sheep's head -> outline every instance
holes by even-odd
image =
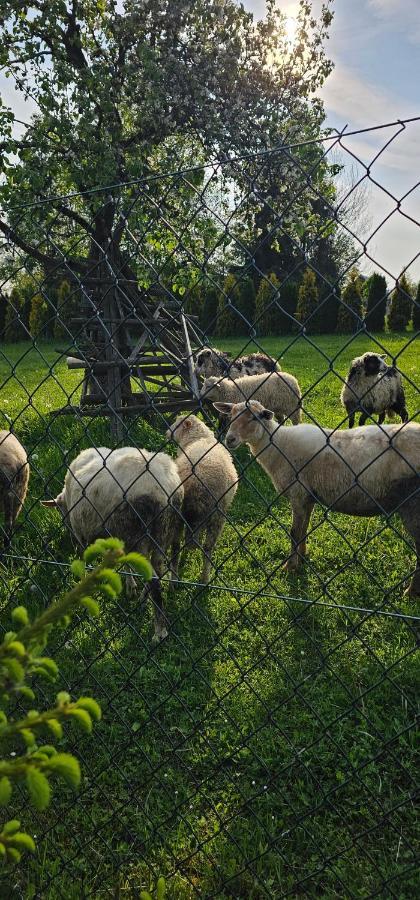
[[[229,416],[230,420],[230,426],[225,439],[226,446],[231,450],[238,448],[241,444],[246,443],[253,445],[259,442],[267,432],[267,423],[274,418],[274,413],[270,410],[264,408],[262,404],[255,400],[249,400],[249,401],[236,404],[214,402],[214,407],[223,415]]]
[[[195,415],[178,416],[176,420],[170,425],[166,433],[166,439],[174,441],[177,445],[182,447],[202,436],[205,431],[207,434],[207,428]]]
[[[385,360],[385,356],[374,353],[368,353],[363,354],[363,358],[364,373],[367,377],[378,375],[382,371],[386,371],[387,367]]]
[[[200,392],[200,396],[204,398],[211,399],[216,399],[219,395],[219,390],[220,378],[217,376],[210,376],[205,379]]]
[[[55,499],[49,500],[40,500],[42,506],[49,508],[54,508],[59,509],[64,520],[68,514],[67,501],[66,503],[65,491],[63,490]]]
[[[197,375],[205,377],[212,374],[213,367],[212,364],[212,360],[213,352],[210,348],[206,347],[197,353],[196,360],[195,371]]]

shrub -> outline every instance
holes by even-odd
[[[47,302],[41,294],[37,292],[32,299],[29,317],[29,330],[32,338],[35,338],[48,335],[48,327],[51,322],[51,312]]]
[[[362,319],[363,303],[361,292],[361,285],[358,271],[353,268],[349,274],[349,278],[343,291],[337,320],[337,331],[340,333],[353,333],[360,327]]]
[[[280,282],[275,274],[271,273],[268,277],[266,277],[261,280],[257,294],[255,308],[255,326],[259,335],[269,335],[276,334],[277,318],[278,309],[277,305],[280,301]]]
[[[420,331],[420,282],[418,282],[417,289],[415,299],[413,305],[413,327],[415,331]]]
[[[232,336],[238,328],[238,320],[234,310],[238,301],[239,288],[237,279],[233,274],[229,274],[225,279],[223,286],[223,291],[219,294],[216,327],[215,333],[219,336],[224,337]]]
[[[388,326],[391,331],[404,331],[409,323],[411,316],[413,303],[410,286],[407,278],[403,273],[396,283],[396,287],[392,293],[391,298],[390,309],[388,317]]]
[[[365,319],[366,325],[369,331],[384,331],[385,327],[385,322],[387,298],[387,285],[385,277],[378,273],[374,273],[366,280],[364,288],[364,292],[366,299],[366,308]]]
[[[304,271],[302,282],[299,288],[298,295],[298,301],[296,311],[296,318],[301,325],[305,327],[306,331],[313,332],[317,329],[317,323],[315,319],[318,309],[318,302],[319,298],[316,277],[312,269],[308,268]]]
[[[256,295],[254,283],[251,277],[245,276],[240,280],[236,294],[236,301],[235,305],[240,315],[237,316],[237,328],[240,333],[247,334],[254,327],[254,323],[256,311]]]
[[[20,292],[18,288],[13,288],[9,296],[6,301],[7,303],[4,322],[4,340],[11,342],[26,340],[29,338],[29,332],[27,327],[25,327],[25,298]]]
[[[219,293],[215,285],[208,285],[204,292],[204,299],[201,310],[200,319],[200,326],[204,334],[213,334],[216,329]]]
[[[0,647],[0,743],[3,749],[0,759],[0,806],[6,807],[11,804],[15,782],[24,782],[32,805],[41,812],[49,805],[51,797],[50,779],[58,777],[73,789],[78,787],[80,780],[80,766],[75,756],[57,750],[52,744],[43,742],[42,734],[47,732],[53,740],[61,740],[64,722],[73,721],[89,734],[94,724],[101,718],[101,711],[97,702],[90,697],[81,697],[73,702],[67,692],[59,692],[53,707],[42,712],[32,708],[20,718],[16,718],[16,701],[33,703],[36,695],[27,682],[34,675],[54,682],[58,673],[57,664],[43,653],[52,628],[60,624],[66,624],[74,613],[84,608],[88,615],[98,615],[99,607],[93,595],[98,594],[114,598],[121,592],[122,582],[115,567],[128,564],[148,579],[152,575],[151,566],[138,554],[125,555],[122,542],[112,539],[99,540],[85,551],[83,560],[75,560],[70,567],[79,582],[61,599],[53,602],[31,622],[26,607],[18,606],[12,612],[12,630],[6,633]],[[19,862],[23,851],[34,851],[35,844],[32,836],[20,830],[20,820],[13,819],[0,826],[0,856],[7,862]],[[95,563],[94,568],[86,572],[86,563]],[[16,744],[18,750],[16,755],[9,751]],[[12,710],[11,715],[6,712],[10,703]]]
[[[54,324],[54,337],[71,339],[74,330],[71,319],[77,314],[79,305],[79,300],[78,293],[74,291],[67,280],[62,280],[58,287],[56,297],[56,316]]]

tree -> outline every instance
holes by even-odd
[[[367,329],[371,332],[378,331],[384,331],[387,299],[387,285],[385,277],[380,274],[375,272],[366,281],[364,287],[364,294],[366,298],[366,309],[365,320]]]
[[[250,146],[259,151],[278,144],[282,138],[305,130],[310,138],[318,135],[323,119],[322,103],[311,99],[332,68],[322,48],[332,17],[327,0],[316,20],[309,0],[301,0],[296,44],[292,49],[287,41],[285,18],[273,0],[268,0],[266,20],[254,24],[252,15],[234,0],[219,3],[154,0],[126,0],[120,11],[113,0],[29,0],[23,8],[20,0],[3,0],[0,57],[4,73],[12,76],[17,89],[37,110],[25,129],[16,126],[14,111],[3,108],[0,120],[1,165],[0,200],[4,213],[0,220],[0,230],[22,257],[36,262],[49,276],[69,278],[99,305],[97,283],[103,284],[111,274],[118,279],[126,303],[136,302],[156,278],[172,285],[190,277],[189,267],[208,265],[209,247],[216,247],[225,229],[214,224],[208,174],[196,166]],[[147,176],[190,166],[189,178],[161,181]],[[174,229],[190,214],[194,204],[194,228],[182,229],[182,242],[174,240]],[[228,163],[226,180],[244,184],[245,165],[239,169]],[[136,244],[141,234],[142,254],[130,252],[129,244]],[[196,204],[205,183],[206,203]]]
[[[235,312],[236,305],[238,301],[239,289],[237,278],[232,274],[227,275],[223,284],[223,288],[219,295],[216,326],[215,333],[220,337],[230,337],[237,333],[238,327],[238,318]]]
[[[200,326],[204,334],[211,335],[215,333],[217,326],[217,320],[219,293],[216,286],[211,283],[204,288],[204,298],[201,310],[200,319]]]
[[[276,329],[279,297],[280,282],[275,274],[271,273],[268,277],[261,279],[256,299],[255,312],[255,323],[258,335],[272,335],[278,333]]]
[[[10,294],[6,299],[7,304],[4,322],[4,339],[9,342],[15,342],[29,339],[29,332],[28,328],[25,324],[25,298],[18,288],[13,288]]]
[[[29,317],[29,330],[32,338],[46,337],[51,327],[51,322],[53,318],[47,302],[41,293],[37,293],[32,298],[31,307]]]
[[[342,333],[353,333],[359,329],[362,323],[363,305],[359,274],[358,270],[354,268],[349,274],[348,280],[343,290],[338,313],[337,326],[337,332]]]
[[[405,274],[402,274],[396,283],[396,287],[392,293],[388,318],[388,326],[390,331],[405,331],[411,318],[412,312],[413,300],[411,292],[411,287]]]
[[[413,327],[415,331],[420,331],[420,281],[417,286],[416,296],[413,305]]]
[[[298,295],[298,302],[296,310],[296,318],[308,333],[316,330],[315,324],[315,317],[318,311],[318,302],[319,298],[316,277],[315,273],[311,268],[307,268],[304,272],[302,282],[299,288]]]
[[[68,280],[63,279],[60,283],[56,292],[56,312],[54,324],[54,336],[57,338],[64,338],[68,341],[72,340],[72,336],[76,330],[71,320],[77,315],[79,300],[79,291],[71,286]]]
[[[247,334],[253,328],[256,309],[256,296],[254,283],[251,277],[246,276],[241,278],[236,295],[236,308],[238,312],[238,333]]]
[[[17,606],[12,612],[12,629],[6,633],[0,646],[0,742],[4,750],[0,757],[0,806],[6,807],[11,804],[15,782],[25,783],[31,804],[40,812],[50,805],[51,793],[50,778],[59,778],[75,790],[80,784],[80,767],[76,756],[59,751],[51,744],[51,740],[61,740],[63,733],[62,723],[73,721],[90,734],[93,724],[101,719],[101,711],[97,701],[87,696],[72,702],[68,692],[59,692],[53,707],[40,712],[33,709],[22,713],[22,704],[35,701],[35,693],[27,681],[34,677],[54,681],[58,673],[57,664],[43,653],[52,629],[83,610],[95,617],[99,612],[99,606],[93,595],[116,598],[122,589],[121,578],[115,569],[128,564],[149,580],[152,575],[151,565],[140,555],[131,553],[125,556],[122,542],[111,538],[107,540],[99,540],[85,551],[83,560],[75,560],[70,567],[78,582],[61,600],[54,601],[39,615],[31,621],[26,606]],[[5,862],[18,863],[23,851],[35,851],[34,838],[20,830],[20,821],[13,819],[0,826],[0,854]],[[86,563],[94,563],[93,568],[86,570]],[[43,736],[46,732],[50,739],[46,744]],[[9,752],[15,744],[18,752]]]
[[[298,299],[298,284],[294,281],[288,280],[284,283],[281,283],[279,289],[279,295],[276,302],[275,319],[275,334],[279,335],[286,334],[290,334],[295,330],[296,324],[295,317]]]

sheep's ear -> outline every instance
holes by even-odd
[[[270,410],[266,409],[263,409],[258,415],[259,418],[265,420],[270,420],[274,418],[274,412]]]
[[[45,507],[51,507],[55,508],[58,506],[57,502],[57,498],[52,500],[41,500],[40,503]]]
[[[214,402],[213,405],[216,410],[221,413],[225,415],[229,415],[231,412],[233,405],[232,403],[231,403]]]
[[[182,424],[186,429],[190,429],[192,427],[192,423],[190,419],[186,417],[183,422]]]

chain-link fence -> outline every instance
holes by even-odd
[[[214,160],[89,192],[56,197],[2,212],[1,426],[12,431],[27,451],[31,475],[23,509],[15,520],[24,491],[17,472],[3,485],[5,510],[1,589],[4,626],[12,607],[23,600],[35,611],[69,584],[69,560],[98,535],[113,533],[151,557],[156,577],[144,595],[128,572],[124,597],[104,604],[98,619],[79,620],[63,632],[56,649],[63,685],[73,694],[89,692],[102,703],[104,717],[95,737],[77,745],[85,781],[77,798],[58,791],[50,812],[33,818],[40,854],[15,875],[16,896],[134,896],[164,875],[169,897],[414,897],[417,883],[415,819],[418,674],[420,517],[418,395],[419,253],[393,273],[376,262],[375,244],[392,220],[416,234],[419,224],[409,206],[417,185],[400,198],[382,180],[381,164],[413,122],[398,122],[371,131],[381,143],[369,161],[357,154],[350,136],[334,134],[322,142],[308,140],[268,152]],[[0,447],[0,475],[6,475]]]

